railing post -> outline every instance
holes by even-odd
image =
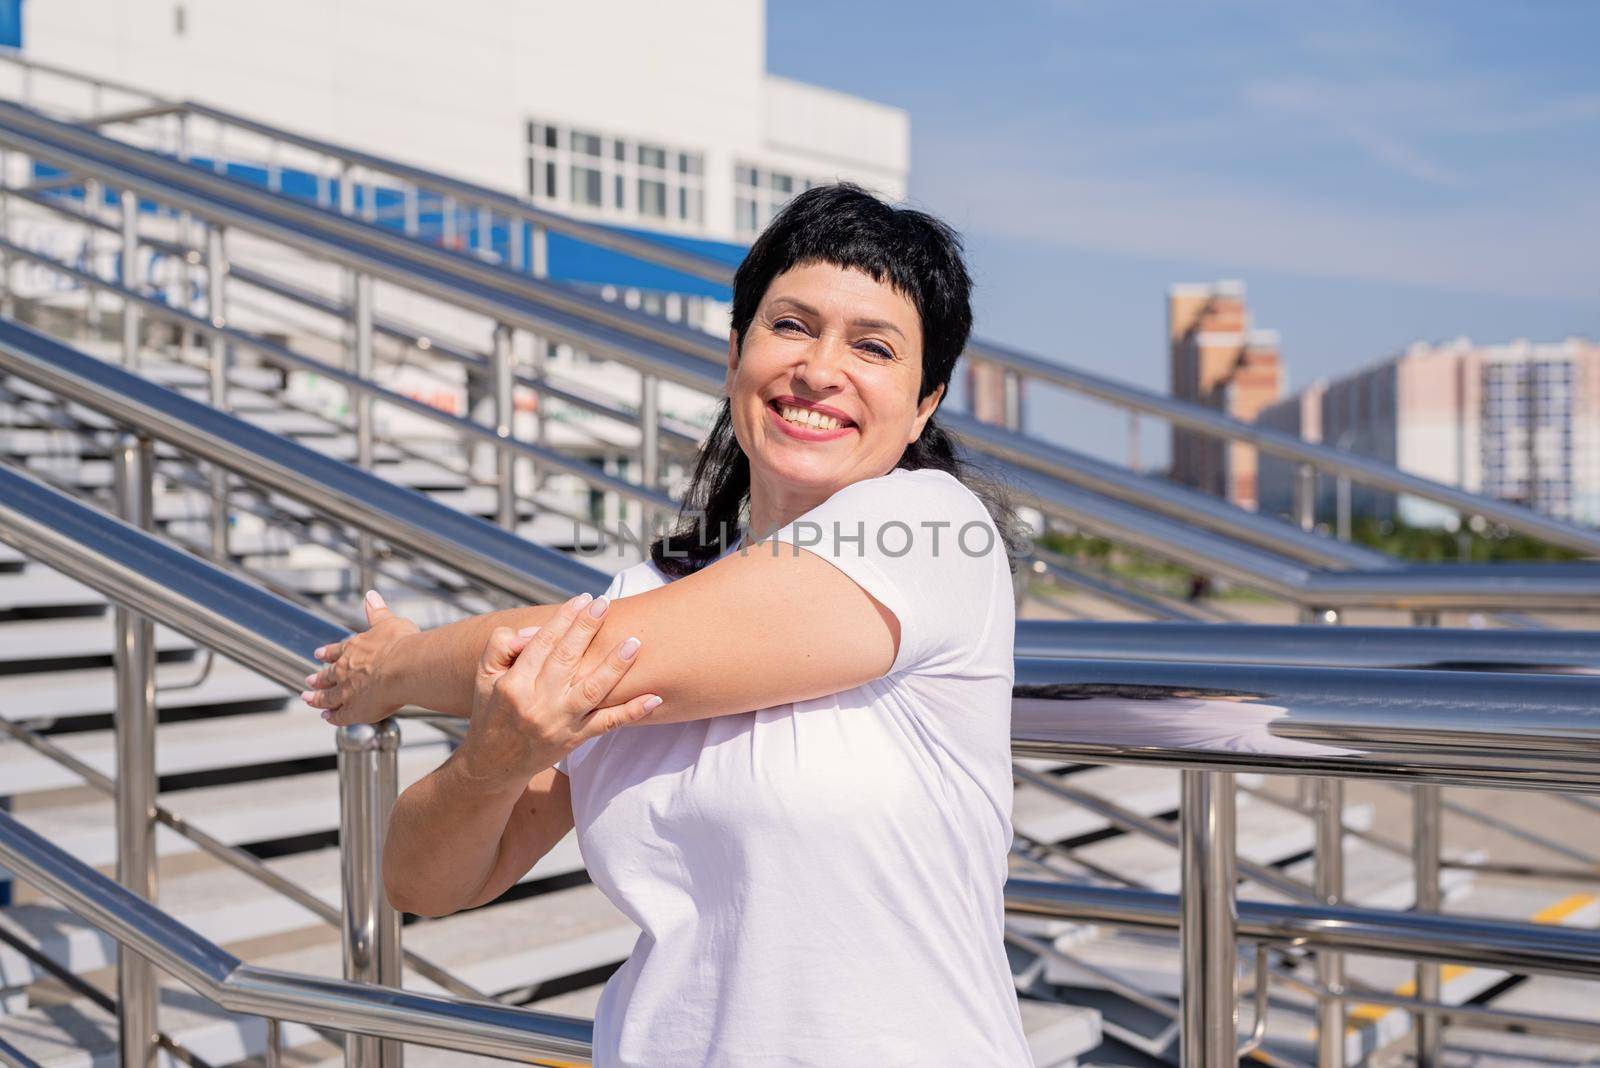
[[[1300,463],[1296,468],[1296,477],[1293,493],[1293,501],[1297,521],[1302,530],[1310,531],[1314,528],[1316,507],[1315,494],[1315,469],[1310,463]]]
[[[1341,474],[1337,477],[1336,488],[1336,535],[1339,540],[1347,542],[1351,540],[1351,481],[1349,475]]]
[[[225,284],[228,267],[225,256],[225,234],[222,227],[212,224],[207,229],[206,269],[207,279],[207,318],[218,332],[227,325]],[[213,559],[221,563],[228,558],[228,474],[220,467],[212,464],[210,476],[212,502],[211,515],[211,549]],[[219,411],[228,411],[227,340],[219,333],[212,333],[209,345],[209,403]]]
[[[441,204],[441,243],[447,248],[454,248],[456,243],[457,228],[456,207],[454,198],[450,196],[443,196]]]
[[[1183,771],[1180,819],[1181,866],[1180,915],[1181,968],[1181,1062],[1184,1068],[1232,1068],[1237,1062],[1238,1025],[1235,781],[1233,773]]]
[[[519,215],[514,215],[507,220],[509,225],[508,244],[508,260],[510,268],[521,273],[527,271],[526,254],[526,221]]]
[[[397,753],[401,733],[393,718],[374,724],[357,724],[339,728],[337,734],[339,783],[344,977],[349,980],[398,987],[401,981],[400,914],[389,905],[381,879],[383,841],[397,792]],[[400,1068],[402,1047],[399,1042],[350,1033],[346,1039],[346,1063],[349,1068]]]
[[[1441,787],[1433,784],[1420,784],[1412,787],[1413,819],[1413,852],[1416,910],[1436,913],[1442,908],[1442,818]],[[1424,1010],[1413,1014],[1416,1068],[1439,1068],[1442,1056],[1442,1021],[1438,1014]],[[1441,968],[1437,963],[1419,962],[1416,967],[1415,992],[1418,1001],[1438,1002],[1442,994]],[[1436,627],[1440,625],[1440,612],[1434,610],[1413,612],[1413,625],[1421,627]]]
[[[98,274],[98,251],[97,247],[98,229],[93,222],[101,217],[103,204],[103,188],[98,180],[89,179],[84,182],[85,201],[84,209],[87,220],[85,230],[86,270],[92,274]],[[85,285],[86,319],[90,335],[98,339],[100,326],[99,287]]]
[[[1316,782],[1315,805],[1314,888],[1318,901],[1327,905],[1342,905],[1344,896],[1344,829],[1343,825],[1344,787],[1342,780],[1319,778]],[[1345,1063],[1345,1004],[1337,994],[1342,993],[1344,977],[1343,958],[1335,952],[1318,950],[1316,957],[1318,983],[1329,992],[1317,995],[1317,1043],[1319,1068],[1342,1068]]]
[[[410,237],[415,237],[419,231],[419,195],[415,184],[406,184],[403,190],[403,204],[404,208],[403,223],[405,234]]]
[[[117,878],[124,886],[151,901],[156,901],[156,798],[155,739],[156,729],[154,624],[149,618],[120,607],[115,610],[116,642],[114,658],[117,693],[115,732],[117,763],[115,808],[117,824]],[[122,1068],[147,1068],[154,1063],[157,1046],[158,985],[155,970],[149,961],[125,947],[118,947],[119,1038]],[[153,450],[148,441],[123,433],[113,448],[116,491],[120,513],[127,522],[144,529],[151,527]]]
[[[544,227],[536,225],[531,228],[531,274],[537,278],[546,278],[549,272],[548,255],[548,230]]]
[[[353,169],[349,162],[341,160],[340,164],[338,184],[338,209],[341,216],[350,217],[354,212],[355,194],[353,179]]]
[[[474,247],[481,253],[492,249],[492,218],[488,209],[481,206],[476,209],[474,228]]]
[[[1022,427],[1022,404],[1021,395],[1022,389],[1020,373],[1011,369],[1003,370],[1002,384],[1003,422],[1005,429],[1015,432],[1020,432]]]
[[[1440,878],[1442,863],[1441,798],[1439,786],[1429,784],[1413,786],[1413,843],[1415,878],[1415,906],[1418,911],[1438,912],[1442,904]],[[1413,1014],[1417,1068],[1439,1068],[1442,1052],[1442,1032],[1440,1016],[1432,1012],[1420,1011]],[[1435,963],[1418,963],[1416,970],[1416,996],[1419,1000],[1437,1002],[1442,994],[1440,966]]]
[[[505,324],[497,324],[494,333],[493,358],[493,381],[496,434],[503,441],[496,449],[496,466],[498,497],[497,521],[508,530],[516,530],[517,512],[515,478],[515,456],[507,446],[514,434],[513,379],[514,366],[513,329]]]
[[[660,382],[657,376],[645,373],[641,378],[641,400],[639,413],[641,432],[641,483],[646,489],[655,490],[660,488]],[[654,520],[653,509],[640,505],[641,535],[648,543],[652,535],[651,526]]]
[[[1128,414],[1128,469],[1137,474],[1141,468],[1141,436],[1140,417],[1138,412],[1130,410]]]
[[[130,190],[123,190],[119,196],[122,215],[121,280],[125,289],[133,293],[139,289],[136,277],[138,268],[138,196]],[[122,329],[123,366],[129,370],[137,370],[139,363],[140,307],[131,299],[124,299]]]
[[[371,383],[374,372],[373,332],[373,282],[371,276],[353,272],[351,278],[352,299],[351,350],[349,356],[349,371],[364,383]],[[372,395],[364,389],[358,389],[351,395],[356,435],[356,463],[364,471],[371,471],[375,461]],[[376,583],[373,535],[365,531],[358,533],[359,583],[362,591],[373,589]]]
[[[0,148],[0,239],[10,241],[10,214],[11,198],[9,194],[11,179],[11,152]],[[12,257],[0,252],[0,316],[15,318],[15,301]]]

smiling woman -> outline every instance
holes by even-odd
[[[970,329],[969,282],[956,236],[939,221],[841,184],[801,193],[759,237],[736,276],[723,407],[701,451],[678,525],[597,599],[513,610],[422,632],[369,599],[370,630],[328,649],[307,697],[333,723],[376,720],[408,702],[472,718],[464,745],[398,800],[385,843],[384,875],[392,902],[406,911],[438,915],[495,899],[575,826],[590,877],[642,931],[633,953],[607,984],[595,1016],[596,1065],[1029,1065],[1004,944],[1002,891],[1011,836],[1012,551],[1019,543],[1015,516],[992,485],[975,479],[934,417]]]

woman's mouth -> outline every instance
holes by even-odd
[[[804,440],[831,440],[842,436],[854,428],[854,424],[815,410],[773,400],[767,403],[766,407],[774,422],[789,435]]]

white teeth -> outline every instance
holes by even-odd
[[[835,429],[843,425],[837,418],[812,410],[783,405],[778,405],[779,413],[786,420],[804,426],[820,429]]]

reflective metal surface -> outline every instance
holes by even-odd
[[[577,590],[600,591],[610,579],[598,570],[436,502],[422,494],[387,481],[78,352],[50,338],[12,322],[0,321],[0,369],[104,414],[110,418],[392,542],[414,550],[495,587],[536,602],[562,599]]]
[[[1162,622],[1061,621],[1019,620],[1016,628],[1015,652],[1018,657],[1054,657],[1180,661],[1208,664],[1309,665],[1344,667],[1589,674],[1600,674],[1600,632],[1565,630],[1522,631],[1502,629],[1275,625]]]
[[[74,858],[6,814],[0,812],[0,859],[13,873],[69,908],[92,926],[116,938],[224,1009],[527,1063],[554,1056],[585,1064],[592,1045],[592,1022],[491,1003],[459,1000],[312,976],[291,974],[244,964],[180,922]]]
[[[1600,681],[1592,677],[1281,666],[1018,658],[1013,707],[1013,752],[1019,756],[1078,757],[1090,762],[1142,763],[1219,770],[1271,770],[1295,774],[1390,778],[1461,785],[1506,786],[1593,791],[1600,788]]]

